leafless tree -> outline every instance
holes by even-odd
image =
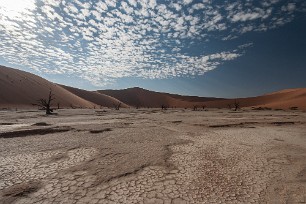
[[[227,104],[228,107],[231,111],[232,107],[231,104]]]
[[[239,108],[240,110],[240,105],[239,101],[235,100],[234,103],[235,110],[236,112]]]
[[[114,104],[115,108],[115,110],[119,110],[121,106],[121,103],[119,102],[116,104]]]
[[[162,104],[161,106],[162,110],[167,110],[167,106],[166,106]]]
[[[52,94],[52,90],[50,89],[48,98],[46,99],[41,99],[37,100],[37,103],[33,105],[36,105],[40,107],[44,110],[46,110],[46,114],[48,115],[52,114],[53,110],[52,108],[51,110],[51,104],[52,106],[51,102],[56,98],[54,98],[54,94]]]

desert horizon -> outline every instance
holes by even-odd
[[[0,165],[0,203],[126,203],[166,203],[173,204],[204,203],[300,203],[305,201],[306,151],[305,131],[306,117],[305,106],[306,92],[305,88],[283,90],[256,97],[231,99],[187,96],[150,91],[138,87],[121,90],[107,90],[89,91],[53,83],[33,74],[15,69],[0,66]]]
[[[306,203],[306,25],[306,0],[244,0],[228,0],[222,1],[200,0],[0,0],[0,204],[297,204]]]
[[[36,75],[19,70],[0,66],[0,78],[2,82],[1,93],[4,97],[0,98],[0,108],[31,108],[35,109],[35,105],[36,101],[42,98],[46,98],[51,89],[54,95],[53,108],[59,107],[62,108],[100,108],[104,107],[113,108],[118,104],[123,108],[160,108],[164,106],[168,108],[213,108],[234,108],[235,101],[239,102],[239,108],[283,109],[287,110],[294,109],[306,110],[306,88],[285,89],[279,91],[258,96],[243,98],[232,98],[232,99],[208,97],[190,96],[184,96],[176,94],[159,92],[147,90],[140,87],[135,87],[118,90],[103,90],[89,91],[54,83],[46,80]]]

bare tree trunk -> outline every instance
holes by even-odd
[[[240,107],[239,101],[235,100],[234,104],[235,110],[236,111],[241,108]]]
[[[46,106],[46,113],[47,115],[52,114],[53,110],[51,108],[51,104],[52,100],[54,100],[53,96],[55,95],[52,94],[52,90],[50,88],[50,90],[47,103]]]
[[[32,105],[38,105],[36,106],[40,107],[45,110],[47,115],[48,115],[52,114],[53,110],[51,108],[51,103],[55,98],[54,99],[54,94],[52,94],[52,90],[50,88],[48,99],[41,99],[37,100],[37,103]]]
[[[119,101],[118,104],[115,105],[114,103],[115,109],[115,110],[119,110],[121,106],[121,103]]]

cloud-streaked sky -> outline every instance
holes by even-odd
[[[306,21],[305,17],[306,9],[306,3],[302,0],[266,0],[262,1],[252,0],[239,1],[235,0],[216,1],[210,0],[143,0],[139,1],[133,0],[120,1],[110,0],[0,0],[0,64],[18,68],[29,71],[57,82],[88,89],[124,88],[132,86],[137,86],[153,89],[195,95],[223,96],[228,97],[250,95],[281,88],[296,86],[306,86],[305,82],[295,83],[299,78],[283,83],[282,77],[289,76],[287,72],[298,71],[306,78],[306,62],[292,54],[291,49],[306,57],[306,51],[301,46],[306,46],[305,37],[301,37],[299,44],[292,46],[296,39],[285,38],[280,42],[276,40],[280,37],[287,35],[294,38],[302,33],[306,37]],[[279,46],[284,47],[289,62],[287,68],[278,66],[276,61],[282,61],[284,56],[276,57],[275,53],[279,52]],[[262,71],[279,76],[270,78],[263,75]],[[255,78],[266,87],[250,83]],[[282,82],[273,85],[268,83],[278,78]],[[254,70],[254,63],[258,63],[259,68],[257,74]],[[236,72],[235,78],[229,73]],[[235,90],[231,95],[227,92],[231,90]],[[301,29],[293,29],[301,25]],[[269,56],[262,56],[264,52]],[[247,94],[246,89],[252,91]],[[224,87],[223,91],[218,90]]]

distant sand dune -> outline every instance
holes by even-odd
[[[281,90],[281,91],[268,94],[262,96],[245,98],[238,98],[237,100],[240,104],[241,107],[260,107],[264,108],[281,109],[289,109],[293,107],[297,107],[297,108],[302,110],[306,110],[306,88],[298,88],[300,89],[295,89]],[[212,102],[207,102],[208,107],[227,107],[230,103],[233,107],[234,99],[226,99],[224,100],[220,100]]]
[[[36,75],[16,69],[0,66],[0,108],[28,108],[39,99],[48,97],[50,87],[55,95],[56,100],[53,103],[56,107],[58,102],[61,107],[80,107],[85,108],[113,107],[120,102],[122,107],[146,107],[159,108],[163,105],[167,107],[188,108],[192,108],[197,105],[199,109],[203,106],[210,108],[227,108],[229,103],[233,108],[234,99],[230,99],[190,96],[183,96],[174,94],[155,92],[136,87],[122,90],[108,90],[88,91],[53,83]],[[306,88],[299,88],[297,89],[287,89],[257,97],[241,98],[237,99],[242,107],[264,107],[276,109],[288,109],[295,107],[302,110],[306,110]]]
[[[5,108],[9,108],[22,107],[24,108],[33,107],[32,103],[36,103],[37,100],[41,98],[47,98],[51,87],[53,94],[54,92],[55,99],[52,106],[56,107],[58,102],[60,105],[60,107],[91,108],[101,106],[112,106],[111,102],[118,102],[118,100],[105,96],[98,94],[98,97],[100,97],[99,103],[95,104],[95,100],[86,100],[90,98],[91,92],[85,93],[81,95],[74,94],[74,91],[69,90],[57,84],[53,83],[33,74],[22,71],[15,69],[0,66],[0,107]]]
[[[121,102],[121,107],[125,107],[123,108],[129,107],[129,106],[115,98],[96,91],[88,91],[80,89],[67,86],[63,85],[59,85],[64,88],[70,92],[84,99],[100,106],[111,107],[115,107],[113,106]]]
[[[194,96],[184,96],[166,93],[163,93],[146,90],[141,88],[136,87],[134,88],[130,88],[122,90],[100,90],[97,92],[111,96],[120,100],[124,102],[129,105],[136,107],[150,107],[159,108],[163,105],[169,107],[185,108],[190,108],[195,105],[200,106],[204,105],[208,101],[222,100],[217,98],[200,97]]]
[[[169,107],[191,108],[196,105],[200,108],[203,106],[206,106],[210,108],[228,108],[229,103],[233,107],[235,99],[229,99],[213,98],[190,96],[183,96],[165,93],[154,92],[139,88],[128,88],[130,89],[118,90],[99,90],[98,92],[106,94],[118,99],[124,102],[129,105],[133,106],[152,107],[161,107],[161,105],[165,105]],[[268,94],[262,96],[245,98],[238,98],[237,100],[241,107],[264,107],[278,109],[289,109],[292,107],[298,107],[298,109],[306,110],[306,88],[302,88],[298,89],[290,89]]]

